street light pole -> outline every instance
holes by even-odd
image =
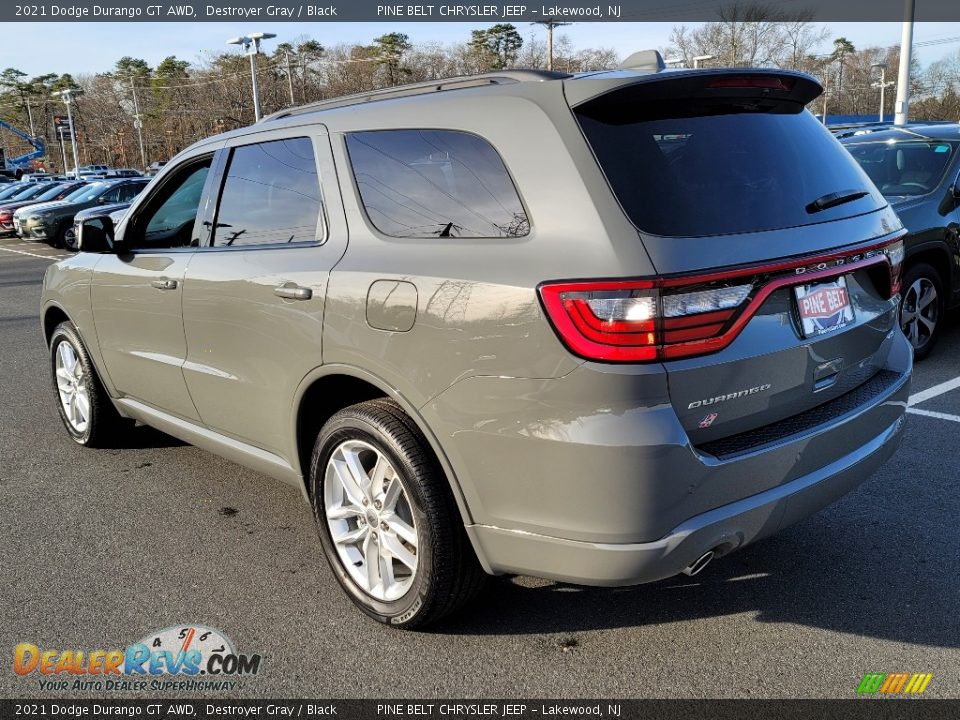
[[[256,57],[260,51],[260,42],[264,39],[268,39],[277,37],[272,33],[257,32],[229,39],[226,44],[240,45],[244,48],[244,52],[249,56],[250,60],[255,121],[259,122],[261,115],[261,111],[258,87],[257,71],[256,66]]]
[[[53,93],[53,96],[60,97],[66,105],[68,114],[68,125],[70,130],[72,154],[74,161],[74,172],[76,179],[80,178],[79,160],[77,150],[75,129],[72,114],[72,103],[77,95],[82,94],[82,90],[69,88]]]
[[[905,0],[905,15],[902,28],[902,37],[900,51],[894,126],[904,126],[908,123],[910,88],[910,69],[912,54],[912,43],[915,7],[915,0]]]

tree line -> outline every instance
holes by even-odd
[[[67,87],[84,91],[73,105],[80,162],[139,167],[154,160],[165,160],[200,138],[253,123],[249,59],[235,51],[213,54],[191,63],[171,55],[152,68],[144,59],[122,56],[110,71],[91,75],[45,74],[31,78],[13,67],[0,72],[0,118],[47,141],[47,170],[61,170],[60,154],[52,118],[66,114],[63,104],[50,95]],[[263,113],[329,98],[411,82],[513,68],[546,68],[546,41],[538,33],[524,37],[514,25],[503,23],[472,32],[470,38],[458,43],[414,43],[406,33],[390,32],[367,43],[326,45],[308,36],[280,44],[258,58],[258,78]],[[887,63],[887,80],[895,80],[900,48],[857,48],[846,38],[832,39],[827,29],[806,19],[784,19],[762,9],[694,27],[676,26],[660,51],[675,64],[721,66],[755,66],[789,68],[811,73],[827,88],[826,103],[829,114],[870,114],[879,112],[878,63]],[[960,120],[960,57],[960,53],[923,68],[915,61],[911,118]],[[577,48],[564,34],[554,40],[554,70],[580,72],[613,68],[620,59],[611,48]],[[7,158],[28,151],[29,146],[4,133]],[[886,91],[886,112],[892,112],[896,88]],[[143,136],[143,158],[138,137],[138,122]],[[810,108],[820,114],[823,99]]]

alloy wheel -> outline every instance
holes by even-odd
[[[88,426],[90,418],[90,396],[82,364],[79,360],[76,350],[69,341],[63,340],[56,349],[55,367],[56,383],[60,401],[64,411],[64,415],[73,430],[78,434],[84,433]]]
[[[939,305],[936,287],[931,280],[925,277],[918,277],[904,293],[900,316],[901,328],[915,350],[922,348],[929,342],[935,333],[939,314]]]
[[[402,479],[386,456],[369,443],[359,440],[348,440],[338,445],[330,455],[325,471],[324,486],[324,508],[327,527],[341,563],[358,587],[378,601],[391,601],[402,597],[412,586],[418,564],[418,537],[416,524]]]

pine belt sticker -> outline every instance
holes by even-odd
[[[845,277],[840,277],[832,281],[800,286],[794,289],[804,337],[815,337],[842,329],[854,320],[854,314],[849,296]]]

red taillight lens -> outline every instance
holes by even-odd
[[[546,283],[540,286],[539,291],[548,316],[564,344],[574,353],[587,359],[610,362],[644,362],[694,356],[719,351],[731,343],[770,294],[779,288],[825,279],[867,268],[872,272],[884,263],[889,267],[889,298],[898,293],[904,254],[902,238],[858,250],[804,258],[701,275],[624,281],[589,281]]]
[[[574,353],[590,359],[622,362],[655,360],[661,357],[694,354],[701,351],[684,344],[716,337],[721,333],[752,289],[752,285],[721,286],[685,292],[681,289],[653,287],[661,281],[637,281],[633,282],[562,283],[541,285],[540,292],[550,317],[565,343]]]
[[[611,282],[560,283],[541,286],[540,293],[550,318],[564,342],[572,352],[586,358],[609,361],[626,362],[648,361],[657,359],[656,321],[658,314],[658,299],[652,283],[646,281],[626,282]]]
[[[883,251],[890,265],[890,293],[891,297],[899,294],[901,287],[901,279],[903,263],[905,255],[904,245],[902,241],[899,241],[887,246]]]
[[[13,216],[12,212],[0,212],[0,221],[5,222],[10,222]]]

